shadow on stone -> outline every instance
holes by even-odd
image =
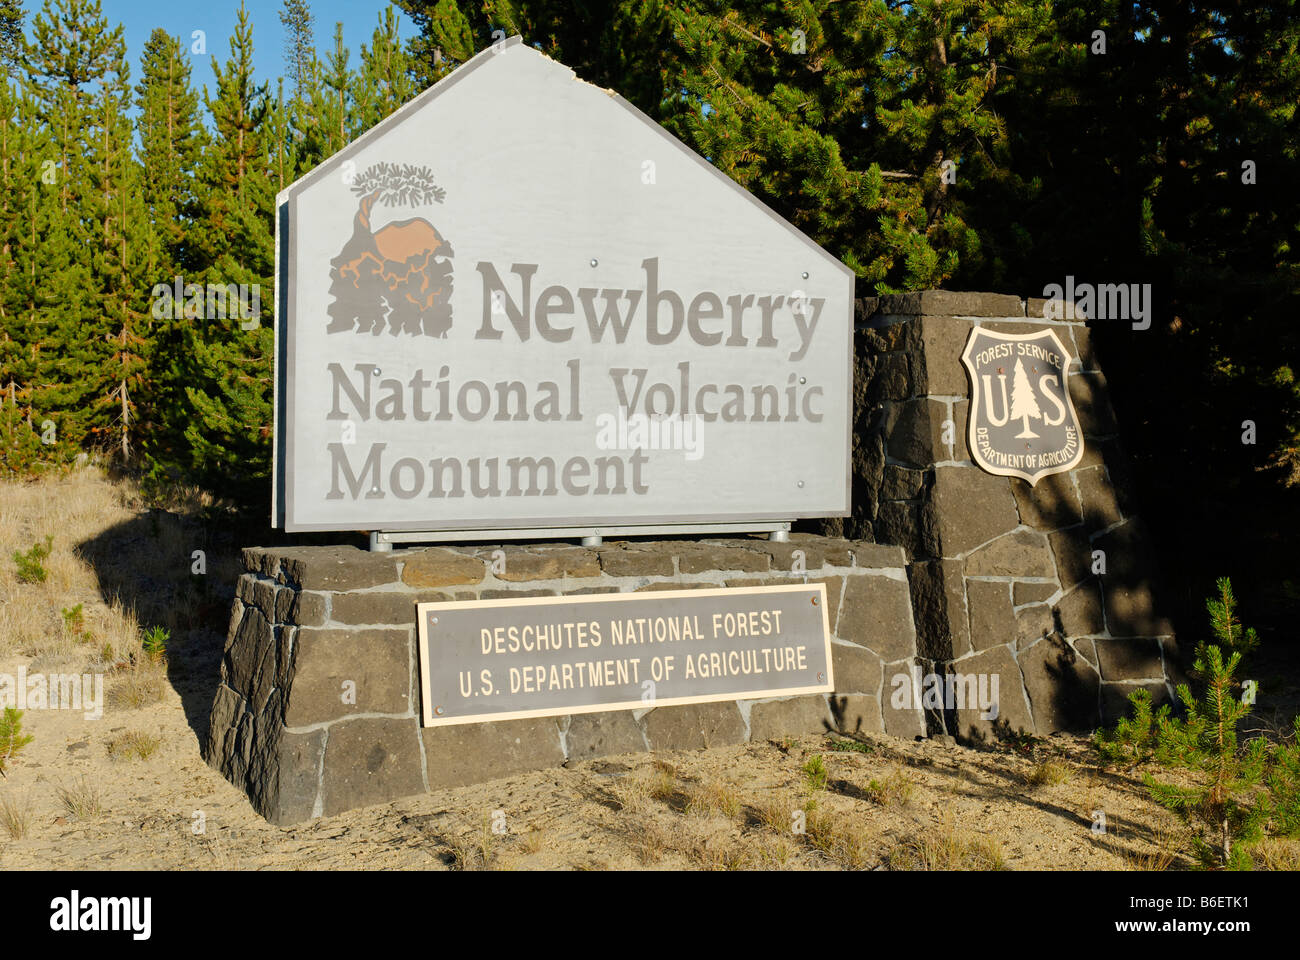
[[[971,723],[965,732],[958,731],[956,738],[965,745],[974,748],[990,749],[998,745],[1008,748],[1023,755],[1030,755],[1038,739],[1022,728],[1014,729],[1005,718],[999,717],[992,723],[991,732],[980,729]]]

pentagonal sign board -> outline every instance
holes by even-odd
[[[1068,378],[1072,357],[1051,328],[1022,334],[1005,333],[975,326],[961,356],[971,381],[967,442],[974,464],[995,475],[1018,477],[1035,485],[1042,477],[1072,469],[1083,459],[1084,439],[1069,393]]]
[[[513,38],[484,51],[279,196],[275,520],[288,530],[457,530],[786,520],[848,514],[853,273],[613,92],[579,81],[571,71]]]

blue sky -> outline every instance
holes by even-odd
[[[207,54],[196,58],[192,78],[196,86],[212,85],[211,56],[222,62],[229,56],[229,43],[237,18],[238,0],[206,0],[197,4],[190,0],[101,0],[103,12],[110,25],[123,24],[133,84],[140,78],[140,56],[151,31],[159,26],[174,36],[180,35],[188,50],[193,30],[205,30]],[[317,52],[324,57],[331,48],[335,22],[343,22],[344,42],[351,52],[349,63],[354,69],[359,62],[359,45],[368,44],[386,3],[381,0],[309,0],[314,15]],[[253,28],[255,78],[261,82],[270,81],[273,89],[275,78],[284,75],[284,32],[279,20],[281,0],[245,0]],[[395,7],[403,38],[410,38],[416,31],[404,13]],[[31,20],[42,5],[42,0],[26,0],[29,35]]]

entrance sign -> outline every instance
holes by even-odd
[[[550,716],[760,697],[830,692],[834,690],[824,584],[797,585],[418,604],[418,619],[423,725],[436,726],[525,717]]]
[[[1083,459],[1084,440],[1068,388],[1068,369],[1072,359],[1052,329],[1023,334],[1002,333],[976,326],[972,331],[961,358],[972,381],[967,443],[974,463],[989,473],[1022,478],[1034,485],[1045,476],[1070,470]]]
[[[853,272],[615,94],[577,80],[571,71],[513,38],[484,51],[282,193],[278,199],[274,523],[288,530],[456,531],[774,521],[849,513]]]

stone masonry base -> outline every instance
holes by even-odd
[[[350,546],[246,549],[210,724],[208,762],[248,794],[255,808],[269,820],[283,825],[411,795],[606,755],[655,750],[693,749],[833,730],[915,737],[926,731],[918,703],[891,706],[891,678],[911,675],[917,652],[905,559],[900,547],[795,534],[787,544],[755,539],[621,543],[588,549],[566,545],[430,548],[371,554]],[[826,584],[836,693],[421,728],[417,668],[416,603],[421,602],[799,583]]]

